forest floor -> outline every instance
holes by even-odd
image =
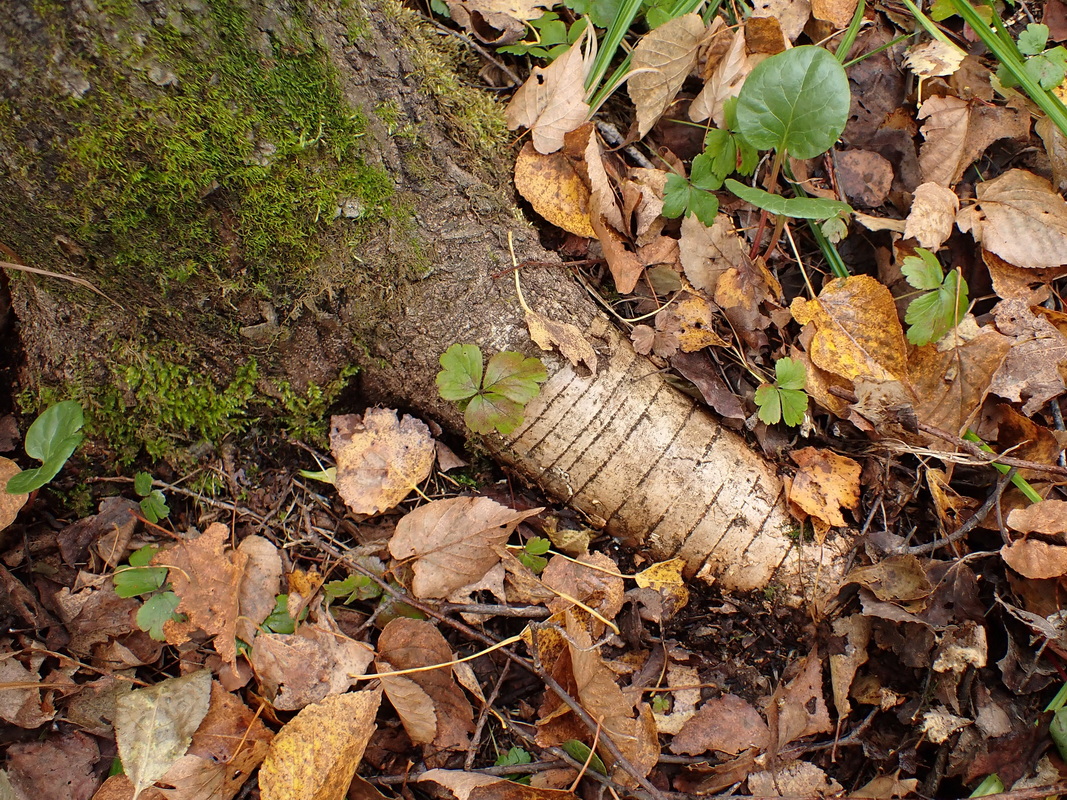
[[[448,2],[451,17],[434,23],[469,41],[482,83],[510,96],[509,123],[534,133],[516,148],[516,188],[546,242],[615,316],[636,347],[782,468],[799,536],[820,543],[831,528],[853,538],[851,569],[833,591],[788,603],[774,585],[741,597],[686,578],[682,564],[623,548],[573,511],[551,503],[440,431],[388,408],[334,416],[329,442],[294,441],[256,423],[241,440],[191,444],[185,462],[93,471],[94,456],[80,451],[44,489],[0,498],[0,800],[175,800],[395,798],[790,797],[1045,797],[1067,792],[1067,670],[1064,424],[1067,245],[1067,140],[1003,74],[972,30],[949,12],[932,39],[903,5],[766,0],[748,20],[667,15],[664,3],[646,3],[631,32],[635,74],[591,122],[580,13],[607,28],[606,5],[575,1],[522,22],[504,12],[520,4]],[[0,474],[36,467],[33,442],[50,440],[15,409],[17,328],[0,298]],[[1005,28],[1032,74],[1055,87],[1067,66],[1065,6],[1050,2],[1039,11],[1020,6]],[[457,356],[441,384],[469,382],[470,427],[509,423],[509,417],[481,417],[482,369]],[[593,349],[556,326],[552,343],[577,362]],[[840,63],[830,57],[840,36],[853,38]]]

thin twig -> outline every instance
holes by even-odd
[[[922,431],[953,444],[986,464],[1000,463],[1006,466],[1043,472],[1058,475],[1067,476],[1067,468],[1059,465],[1052,465],[1015,458],[1010,456],[983,451],[976,444],[924,423],[918,421],[918,428]]]
[[[478,718],[465,761],[463,770],[468,773],[472,770],[474,760],[476,756],[484,726],[490,710],[495,703],[498,697],[511,665],[511,661],[505,661],[489,697],[484,702]]]
[[[524,82],[517,74],[465,34],[448,28],[435,21],[433,23],[438,30],[458,38],[484,58],[495,65],[513,82],[513,86],[519,86]]]
[[[68,281],[87,289],[106,299],[120,309],[124,308],[122,305],[103,292],[88,280],[51,271],[27,266],[4,261],[0,261],[0,269],[10,269]]]

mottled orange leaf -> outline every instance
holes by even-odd
[[[791,452],[791,456],[800,468],[793,478],[788,494],[790,504],[801,510],[800,519],[810,515],[814,526],[817,540],[821,540],[831,526],[843,527],[847,524],[842,514],[842,508],[857,509],[859,505],[859,482],[861,466],[852,459],[838,455],[828,450],[808,447]]]

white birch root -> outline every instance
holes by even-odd
[[[527,406],[524,424],[510,436],[500,457],[628,544],[647,546],[656,559],[684,558],[688,573],[733,591],[761,590],[772,586],[792,602],[812,601],[840,575],[848,541],[832,534],[823,545],[798,542],[796,522],[788,515],[783,484],[773,468],[738,435],[722,427],[708,410],[674,388],[603,318],[595,320],[588,334],[606,345],[607,355],[595,376],[580,376],[568,364],[552,375],[539,396]]]

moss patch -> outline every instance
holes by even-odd
[[[308,27],[299,27],[299,12],[267,31],[235,0],[208,0],[204,12],[171,11],[165,21],[139,18],[135,2],[110,0],[108,17],[117,27],[101,46],[103,58],[79,62],[91,88],[81,96],[64,98],[60,112],[73,128],[57,157],[57,178],[71,187],[70,201],[49,210],[65,221],[94,255],[108,254],[100,272],[105,285],[124,276],[154,274],[164,292],[172,282],[183,283],[200,274],[213,274],[235,288],[273,286],[312,264],[324,254],[323,235],[341,206],[351,215],[371,220],[387,215],[394,184],[382,170],[363,163],[360,153],[366,120],[343,102],[333,72]],[[0,107],[0,129],[17,127],[33,110]],[[51,31],[64,26],[50,3],[37,5]]]

